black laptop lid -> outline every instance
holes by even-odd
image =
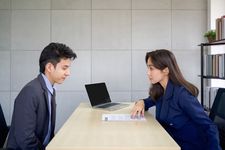
[[[86,84],[85,87],[90,101],[92,106],[96,106],[97,105],[106,103],[111,102],[109,94],[105,83],[104,82],[102,83]]]

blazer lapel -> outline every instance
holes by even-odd
[[[170,80],[169,79],[166,89],[166,91],[162,98],[162,103],[160,115],[160,119],[166,121],[167,119],[167,118],[169,111],[169,105],[171,98],[173,95],[173,91],[174,87]]]
[[[48,100],[49,102],[48,97],[48,90],[46,86],[45,82],[41,74],[38,75],[38,80],[39,80],[44,92],[45,101],[47,108],[48,112],[49,110],[49,105]]]
[[[54,96],[54,100],[52,101],[51,99],[51,105],[50,103],[51,107],[52,110],[51,111],[52,116],[51,117],[51,129],[52,127],[51,132],[50,138],[51,140],[54,135],[55,124],[56,114],[56,105],[55,98],[55,94],[51,97],[53,98]],[[48,90],[44,80],[41,74],[40,75],[39,73],[38,78],[44,91],[45,101],[48,112],[49,112],[49,104],[48,100],[49,102],[48,98],[49,100],[48,95]],[[49,116],[49,113],[48,114]],[[49,117],[50,119],[50,116]]]

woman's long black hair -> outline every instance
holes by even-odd
[[[182,74],[180,70],[176,60],[175,57],[171,51],[164,49],[158,49],[160,50],[150,51],[152,52],[147,52],[146,55],[145,60],[147,65],[147,63],[149,58],[151,59],[151,63],[152,62],[154,67],[160,70],[164,70],[167,66],[169,70],[169,80],[170,80],[174,83],[172,84],[179,85],[185,87],[187,91],[189,91],[192,95],[197,97],[199,93],[199,92],[198,88],[191,83],[186,80],[185,79]],[[157,84],[153,84],[149,91],[149,93],[152,99],[156,101],[159,97],[163,95],[164,91],[163,87],[159,84],[161,83],[155,83]]]

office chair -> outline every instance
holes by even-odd
[[[2,110],[1,103],[0,105],[0,149],[4,147],[3,146],[7,137],[8,131],[9,133],[9,128],[6,123],[4,115]]]
[[[225,106],[225,88],[219,88],[216,96],[211,110],[209,116],[212,120],[217,126],[219,131],[220,144],[223,150],[225,150],[225,110],[224,112]]]

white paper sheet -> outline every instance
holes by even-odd
[[[102,114],[102,120],[105,121],[146,121],[145,117],[139,117],[131,118],[131,115],[129,114]]]

